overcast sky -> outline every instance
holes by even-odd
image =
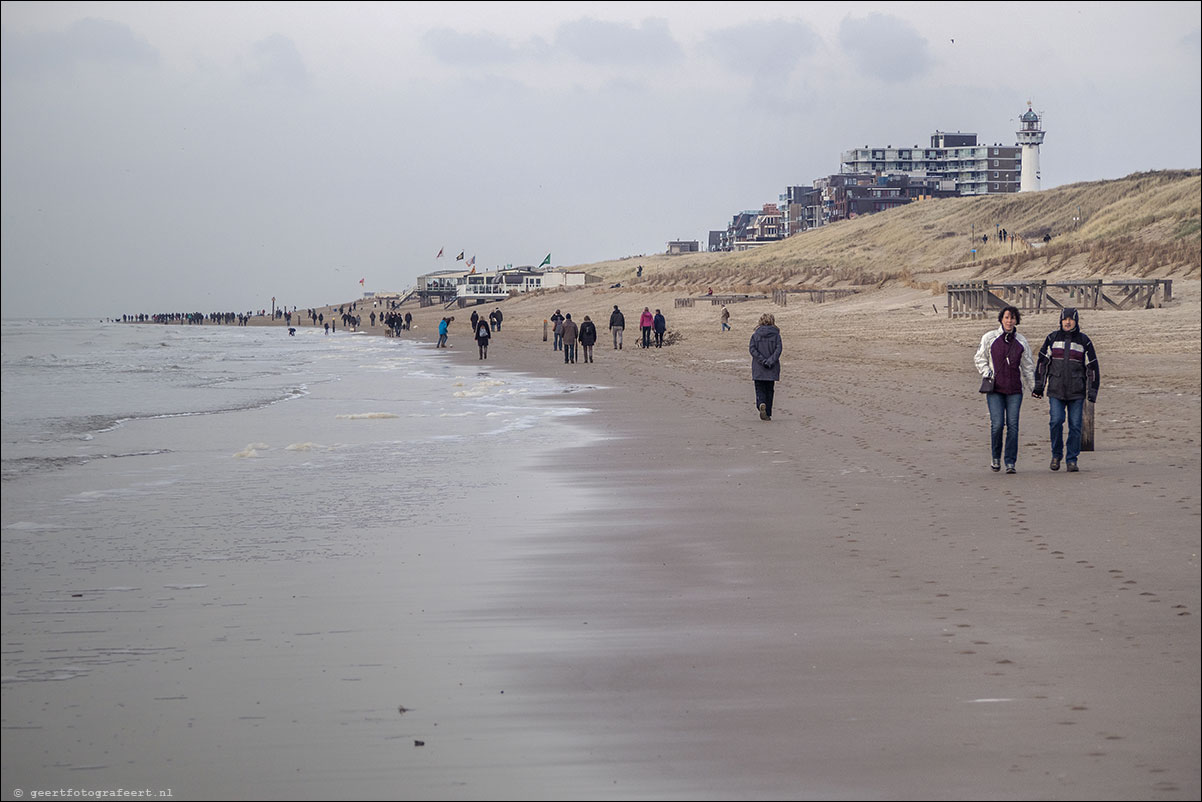
[[[135,312],[241,310],[347,301],[366,291],[404,290],[418,274],[453,267],[461,250],[482,269],[508,264],[577,264],[664,250],[669,239],[705,239],[738,211],[776,201],[784,188],[838,172],[841,150],[868,145],[925,145],[935,130],[975,132],[982,142],[1011,144],[1028,99],[1044,114],[1043,187],[1117,177],[1144,170],[1200,166],[1200,3],[1178,3],[353,3],[4,3],[2,7],[2,304],[4,316],[111,316]]]

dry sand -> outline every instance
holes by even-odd
[[[1083,311],[1082,328],[1096,343],[1103,377],[1096,418],[1096,450],[1082,454],[1080,474],[1050,473],[1046,401],[1023,402],[1018,475],[993,474],[988,467],[988,418],[971,359],[988,321],[947,320],[941,295],[898,287],[827,304],[732,304],[732,333],[719,333],[718,306],[673,307],[673,295],[590,287],[504,302],[505,321],[486,364],[592,384],[590,425],[608,438],[567,454],[554,470],[595,491],[596,509],[576,520],[554,522],[529,544],[525,594],[497,605],[546,619],[553,645],[512,665],[530,704],[550,721],[573,720],[594,738],[592,769],[613,767],[614,795],[690,798],[1193,799],[1199,798],[1199,309],[1199,281],[1178,281],[1173,302],[1155,311]],[[774,421],[761,422],[753,409],[746,340],[763,311],[775,312],[785,346]],[[556,308],[595,320],[601,333],[594,364],[566,365],[542,338],[543,322]],[[683,340],[662,350],[634,348],[641,307],[661,308]],[[455,309],[450,341],[463,360],[476,362],[465,310]],[[613,352],[605,326],[614,303],[627,315],[626,348]],[[1052,314],[1025,317],[1020,328],[1036,345],[1058,321]],[[441,307],[416,311],[415,337],[432,342]]]

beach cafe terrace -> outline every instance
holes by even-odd
[[[578,286],[584,286],[587,282],[586,273],[575,271],[550,270],[545,272],[529,267],[517,267],[484,272],[466,271],[445,271],[418,276],[416,294],[422,307],[440,304],[447,306],[454,304],[461,308],[484,303],[495,303],[512,295],[552,288]]]

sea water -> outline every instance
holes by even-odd
[[[438,792],[456,771],[472,778],[475,766],[501,760],[511,739],[485,655],[524,650],[521,621],[491,621],[490,599],[520,595],[523,556],[537,552],[532,533],[571,519],[583,493],[554,478],[572,448],[591,439],[574,385],[477,366],[463,367],[425,343],[307,328],[168,325],[12,320],[3,322],[3,780],[7,788],[175,786],[184,796],[390,796],[401,775],[412,799]],[[554,787],[515,755],[510,768],[490,771],[492,791]],[[525,733],[520,742],[536,749],[552,773],[556,734]],[[413,752],[418,741],[455,745],[445,752]]]

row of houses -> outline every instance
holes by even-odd
[[[759,209],[736,212],[724,230],[709,231],[709,251],[744,251],[841,220],[888,210],[915,201],[958,196],[1020,192],[1023,150],[1021,146],[980,145],[976,133],[949,133],[937,131],[931,137],[929,147],[862,147],[842,152],[840,173],[816,179],[812,185],[788,186],[775,203],[766,203]]]
[[[555,288],[580,286],[602,280],[581,271],[544,270],[530,266],[496,268],[490,271],[463,270],[445,270],[418,276],[414,293],[422,306],[457,303],[460,307],[503,300],[513,295]]]

